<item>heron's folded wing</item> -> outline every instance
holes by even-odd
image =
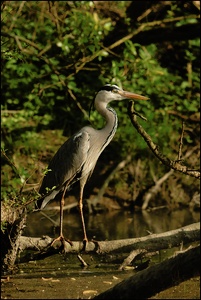
[[[82,168],[87,158],[87,154],[90,146],[90,138],[88,132],[81,130],[70,138],[61,146],[52,159],[48,167],[49,171],[44,177],[40,190],[39,189],[40,194],[45,194],[47,190],[46,188],[52,189],[50,188],[56,187],[56,189],[61,189],[66,183],[70,186],[75,182],[80,179]]]

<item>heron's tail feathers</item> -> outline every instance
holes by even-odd
[[[35,209],[40,210],[41,210],[52,200],[53,200],[60,191],[61,190],[56,190],[56,189],[47,194],[43,196],[38,200],[37,201],[35,205]]]

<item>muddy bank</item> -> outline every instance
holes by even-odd
[[[127,278],[138,272],[131,267],[123,271],[118,271],[118,256],[112,255],[110,257],[110,261],[103,256],[95,256],[85,255],[84,259],[89,264],[89,268],[82,268],[76,254],[72,254],[65,256],[57,254],[38,261],[31,261],[27,263],[20,263],[15,266],[18,268],[16,275],[4,276],[2,279],[2,286],[1,291],[2,299],[90,299],[103,292]],[[151,299],[200,299],[200,277],[195,277],[171,288],[161,292],[150,298]],[[160,262],[167,254],[167,250],[163,250],[159,255],[152,259],[150,265]]]
[[[27,278],[23,276],[16,278],[12,277],[7,281],[3,281],[1,289],[1,295],[2,299],[90,299],[102,292],[103,292],[130,276],[131,276],[132,272],[124,273],[113,272],[113,274],[89,274],[85,273],[79,274],[73,274],[63,277],[53,277],[53,273],[51,277],[41,277],[35,278],[31,277]],[[200,277],[195,277],[169,289],[165,290],[150,298],[151,299],[200,299]]]

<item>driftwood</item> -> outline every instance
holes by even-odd
[[[126,300],[135,299],[146,299],[150,297],[163,290],[176,285],[183,281],[195,276],[199,275],[200,271],[200,246],[196,246],[196,247],[189,249],[170,258],[160,263],[143,270],[127,279],[116,285],[112,288],[104,292],[93,298],[94,299],[122,299]]]
[[[161,249],[165,249],[180,246],[182,242],[184,244],[199,241],[200,237],[200,224],[199,222],[178,229],[158,234],[152,234],[144,237],[128,239],[117,240],[107,241],[90,241],[87,243],[85,251],[87,252],[94,252],[103,254],[113,252],[128,253],[134,250],[139,249],[145,249],[150,252],[157,251]],[[40,238],[34,238],[22,236],[21,235],[19,248],[20,252],[24,251],[26,249],[36,250],[42,252],[46,251],[50,246],[53,240],[53,239],[47,236]],[[66,242],[65,249],[65,253],[80,253],[83,248],[83,243],[80,241],[72,241],[72,246]],[[61,247],[61,243],[59,242],[54,243],[54,247],[59,248]]]

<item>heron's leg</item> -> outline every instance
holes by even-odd
[[[67,188],[67,184],[64,189],[64,191],[61,198],[60,203],[60,237],[63,237],[63,209],[65,202],[65,193]]]
[[[88,239],[87,237],[85,224],[83,212],[83,193],[84,187],[82,184],[80,187],[80,194],[79,203],[79,207],[81,219],[83,230],[84,237],[83,242],[84,242],[84,246],[85,248],[87,241],[88,243]]]
[[[66,184],[66,185],[63,192],[60,202],[60,233],[59,237],[54,240],[51,245],[53,245],[56,241],[60,241],[62,242],[64,246],[64,250],[65,250],[65,239],[63,235],[63,209],[65,202],[65,196],[66,190],[68,186],[68,184]],[[66,240],[71,246],[72,246],[72,242],[70,240]]]

